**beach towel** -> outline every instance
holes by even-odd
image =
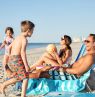
[[[26,94],[29,95],[37,95],[41,94],[39,95],[44,95],[50,92],[61,92],[65,91],[70,92],[78,92],[83,90],[84,88],[85,90],[86,81],[88,78],[90,74],[90,70],[84,74],[84,75],[79,78],[78,78],[74,75],[69,74],[56,71],[57,70],[52,70],[54,71],[49,71],[49,73],[51,76],[51,78],[49,79],[44,78],[34,79],[29,79],[28,84],[28,86]],[[82,55],[83,57],[83,55],[85,51],[85,46],[84,43],[81,47],[81,48],[77,57],[75,60],[76,62]]]
[[[51,73],[53,73],[56,75],[54,76],[49,79],[44,78],[34,79],[29,79],[28,84],[27,93],[25,94],[30,95],[44,95],[50,92],[61,92],[65,91],[70,92],[78,92],[84,89],[85,89],[85,85],[86,81],[90,74],[90,69],[89,71],[84,74],[84,75],[79,78],[75,77],[77,76],[71,75],[66,74],[66,77],[63,73],[63,75],[58,73],[58,74],[51,71]],[[57,72],[56,70],[55,72]],[[68,75],[68,79],[67,77]]]

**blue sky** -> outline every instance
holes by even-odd
[[[15,32],[15,36],[19,35],[20,31],[20,22],[23,20],[30,20],[36,24],[35,29],[33,35],[29,40],[29,42],[58,42],[60,41],[60,37],[66,34],[70,35],[72,38],[75,37],[79,37],[84,36],[84,37],[88,36],[89,33],[94,33],[95,31],[95,0],[0,0],[0,41],[2,41],[4,36],[5,36],[5,32],[4,32],[6,27],[9,26],[13,27]]]

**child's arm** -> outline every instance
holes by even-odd
[[[26,52],[27,41],[28,40],[24,39],[22,41],[21,54],[22,59],[25,66],[26,72],[30,71],[28,70],[30,69],[27,61]]]
[[[4,41],[0,47],[0,50],[5,46],[6,42]]]

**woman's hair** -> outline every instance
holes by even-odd
[[[7,27],[5,30],[5,35],[8,29],[9,30],[10,30],[11,33],[14,34],[13,28],[11,27]]]
[[[71,45],[67,45],[66,43],[66,50],[64,50],[65,49],[61,49],[59,53],[59,57],[65,56],[64,57],[66,56],[66,51],[67,50],[71,50],[72,52],[72,50],[70,46]]]
[[[72,40],[70,36],[66,35],[64,35],[64,39],[66,43],[66,45],[70,45],[72,42]]]
[[[34,23],[30,22],[32,21],[24,20],[26,21],[22,21],[21,24],[21,31],[24,32],[25,32],[29,29],[30,30],[34,28],[35,27]]]
[[[71,45],[67,45],[66,43],[66,46],[67,50],[72,50],[70,46]]]

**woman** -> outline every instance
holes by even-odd
[[[46,64],[50,64],[48,65],[52,67],[61,66],[66,63],[66,64],[70,64],[72,56],[72,50],[70,46],[70,45],[72,42],[72,40],[70,36],[66,35],[63,36],[65,37],[62,37],[60,42],[61,46],[61,48],[58,55],[57,51],[53,50],[53,52],[51,54],[47,52],[44,54],[43,55],[35,64],[31,66],[31,70],[36,69],[37,66],[42,66],[43,69],[43,64],[45,63]]]
[[[72,50],[70,46],[70,45],[72,42],[72,40],[70,36],[64,35],[65,36],[61,38],[61,43],[60,41],[61,47],[61,48],[59,52],[59,57],[61,58],[63,65],[65,63],[66,64],[70,64],[72,57]]]

